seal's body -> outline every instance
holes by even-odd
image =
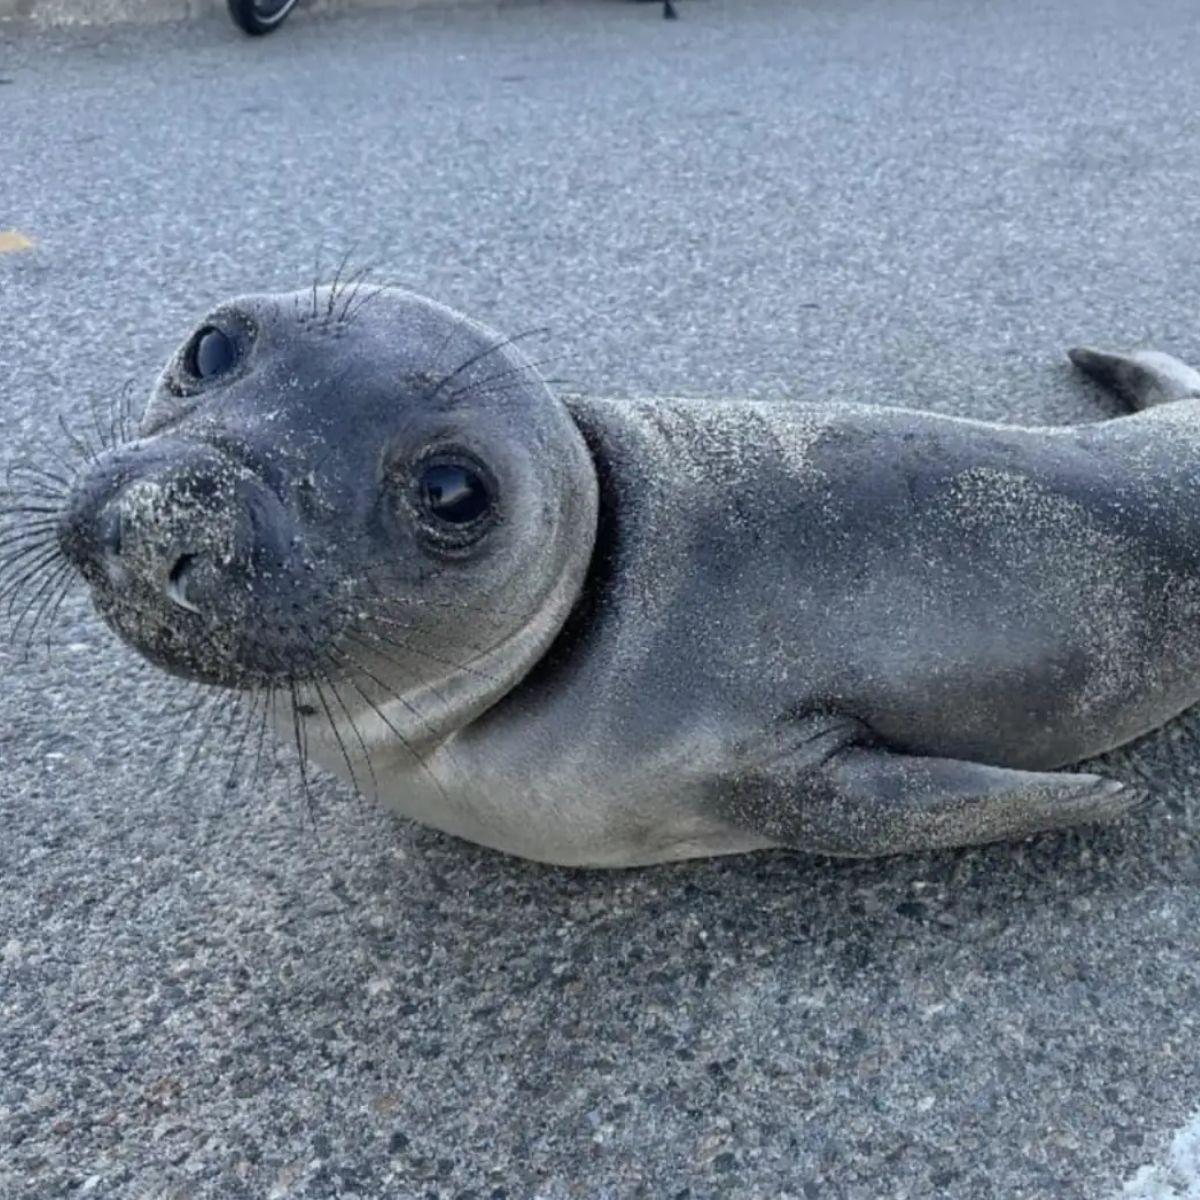
[[[1196,499],[1200,454],[1200,376],[1164,356],[1075,355],[1088,372],[1127,391],[1143,411],[1108,422],[1061,429],[1024,429],[874,406],[555,398],[511,344],[428,300],[389,290],[352,320],[334,319],[336,296],[243,298],[210,315],[162,376],[139,439],[105,457],[77,486],[59,535],[114,628],[156,662],[187,676],[282,697],[280,724],[319,763],[420,821],[501,850],[566,865],[630,865],[779,845],[839,855],[869,855],[998,839],[1121,814],[1136,801],[1121,785],[1094,775],[1054,772],[1155,728],[1200,698],[1200,530]]]
[[[744,848],[748,829],[834,854],[918,847],[945,821],[966,841],[998,834],[997,817],[1057,823],[1129,800],[1090,777],[1032,775],[1098,754],[1160,725],[1200,697],[1200,533],[1193,509],[1200,475],[1200,411],[1166,408],[1080,428],[1028,430],[869,406],[571,400],[569,405],[600,468],[601,538],[580,609],[544,662],[435,758],[447,788],[470,799],[448,823],[443,800],[430,791],[418,815],[480,841],[492,839],[519,853],[561,861],[628,862]],[[891,790],[912,785],[914,771],[939,788],[938,800],[957,807],[934,818]],[[842,796],[830,770],[857,760],[855,786]],[[411,777],[392,796],[403,810],[415,796]]]

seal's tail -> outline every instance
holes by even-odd
[[[1068,350],[1068,356],[1073,363],[1098,383],[1118,393],[1130,403],[1136,411],[1181,400],[1200,398],[1200,372],[1170,355],[1154,351],[1139,351],[1126,355],[1079,347]]]

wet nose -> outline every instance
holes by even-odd
[[[191,447],[165,455],[157,446],[144,453],[121,452],[97,464],[74,492],[59,537],[64,553],[93,585],[110,590],[134,592],[148,600],[153,596],[179,610],[198,614],[214,602],[252,549],[252,531],[246,517],[263,488],[246,470],[208,447]]]
[[[124,552],[127,548],[136,554],[136,544],[127,537],[125,526],[128,520],[123,493],[117,493],[104,506],[96,518],[94,540],[95,549],[110,583],[118,586],[127,580],[131,564]],[[157,548],[161,564],[166,567],[165,577],[161,571],[163,594],[170,603],[188,612],[199,613],[201,608],[189,597],[188,589],[205,558],[197,549],[187,545],[164,545],[160,538]]]
[[[86,509],[78,515],[70,539],[73,551],[69,556],[86,576],[118,589],[134,581],[150,587],[175,607],[195,614],[201,611],[194,595],[198,575],[215,563],[213,542],[219,534],[220,516],[209,510],[206,522],[192,504],[166,487],[141,479],[113,493],[89,519]]]

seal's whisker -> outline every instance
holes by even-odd
[[[349,632],[345,635],[353,638],[394,664],[403,668],[404,664],[387,652],[389,650],[407,653],[454,670],[461,670],[492,683],[498,682],[494,677],[486,672],[474,669],[455,660],[448,659],[414,646],[409,642],[385,638],[381,635],[365,631],[357,634]]]
[[[50,515],[34,516],[30,515],[29,519],[23,519],[19,525],[15,526],[8,522],[4,527],[4,537],[6,541],[0,544],[7,544],[25,537],[34,536],[46,539],[52,539],[59,520]]]
[[[218,744],[223,747],[229,743],[238,717],[241,713],[245,693],[237,690],[222,688],[216,710],[216,717],[225,716],[224,726],[219,733]]]
[[[262,711],[260,719],[256,745],[254,769],[251,781],[252,787],[257,787],[260,776],[269,718],[273,711],[274,701],[274,685],[268,684],[263,697]]]
[[[446,353],[459,331],[452,322],[448,328],[445,336],[439,345],[437,351],[431,356],[429,369],[430,375],[435,379],[441,368],[441,364]]]
[[[342,647],[338,651],[351,666],[363,674],[378,686],[385,695],[397,701],[429,732],[436,738],[440,737],[436,730],[411,699],[405,696],[393,686],[388,684]],[[378,653],[381,657],[388,658],[378,647],[359,641],[360,646],[368,652]],[[437,684],[429,684],[440,702],[445,703],[445,698]],[[447,745],[445,751],[452,761],[454,756]],[[404,746],[412,753],[416,753],[406,741]],[[417,753],[417,760],[424,765],[424,759]],[[398,732],[389,721],[389,727]]]
[[[485,401],[498,410],[510,401],[524,402],[530,379],[519,378],[500,382],[486,387],[474,385],[460,393],[452,393],[447,399],[447,404],[452,404],[461,400],[478,404]]]
[[[355,294],[369,268],[359,270],[346,279],[340,294],[331,292],[331,301],[335,304],[341,300],[342,308],[337,312],[331,314],[332,324],[336,326],[343,324],[345,305]]]
[[[33,594],[9,631],[9,643],[15,644],[22,625],[33,611],[32,621],[26,628],[21,651],[22,658],[29,658],[38,630],[46,629],[46,655],[52,654],[52,637],[58,612],[74,581],[74,572],[68,563],[64,562],[50,565],[40,587]]]
[[[371,778],[373,794],[379,795],[379,788],[370,754],[367,746],[349,708],[345,703],[338,690],[336,681],[331,673],[325,673],[325,679],[338,705],[345,716],[358,743]]]
[[[428,631],[422,625],[415,623],[407,623],[376,614],[372,614],[372,623],[378,623],[400,631],[409,633],[418,632],[428,635]],[[454,629],[454,635],[457,642],[472,652],[481,653],[490,647],[491,643],[482,643],[476,640],[462,637],[460,629]],[[381,638],[384,644],[396,644],[395,639]],[[439,636],[436,644],[442,644],[445,640]],[[493,622],[494,625],[499,626],[499,622]],[[407,644],[402,641],[397,644]]]
[[[237,690],[221,687],[211,710],[211,716],[206,729],[194,752],[199,752],[210,739],[208,735],[217,728],[217,744],[222,747],[230,744],[234,727],[241,712],[245,693]]]
[[[0,515],[5,515],[9,512],[21,510],[16,506],[47,505],[54,505],[54,511],[61,511],[68,499],[68,494],[64,491],[60,492],[31,488],[23,488],[19,490],[8,490],[0,495],[0,501],[3,505]]]
[[[249,697],[249,705],[245,709],[245,719],[235,745],[230,770],[225,783],[225,791],[234,791],[238,786],[242,756],[253,724],[259,696],[257,689],[240,694],[236,709],[237,713],[241,716],[247,697]]]
[[[440,781],[429,767],[424,758],[412,745],[409,740],[378,705],[351,676],[346,675],[345,681],[375,713],[397,738],[405,750],[435,786],[442,799],[448,801],[445,791]],[[379,684],[387,694],[395,695],[385,685]],[[395,697],[403,703],[403,698]],[[370,677],[370,672],[363,672]]]
[[[23,654],[27,656],[40,621],[54,595],[56,589],[62,580],[64,572],[68,572],[72,569],[68,563],[61,562],[56,566],[52,566],[39,587],[33,590],[29,598],[13,622],[10,632],[10,641],[15,641],[23,625],[41,602],[27,630]]]
[[[519,364],[480,380],[472,381],[451,392],[449,397],[451,401],[477,394],[487,394],[485,390],[489,384],[516,376],[532,373],[536,376],[539,368],[560,360],[562,356],[558,355],[542,359]],[[518,378],[515,383],[519,385],[525,382]]]
[[[348,303],[343,319],[343,323],[348,325],[354,322],[366,307],[381,296],[387,293],[387,287],[382,285],[371,289],[352,307]]]
[[[356,772],[345,744],[338,729],[321,684],[321,675],[314,675],[310,681],[323,711],[330,730],[338,746],[339,750],[348,770],[351,782],[356,790],[361,790]]]
[[[318,292],[320,284],[321,270],[320,262],[321,258],[321,251],[318,247],[313,266],[313,275],[310,290],[311,308],[310,319],[315,321],[319,315],[318,308]]]
[[[342,310],[332,313],[332,322],[335,327],[344,324],[344,317],[345,305],[354,298],[363,281],[370,272],[372,268],[370,264],[366,264],[343,279],[340,291],[332,292],[332,298],[335,305],[342,303]]]
[[[499,613],[526,616],[513,610],[496,609],[494,613],[454,604],[436,605],[430,604],[436,607],[445,607],[462,611],[476,619],[486,619],[489,624],[500,631],[498,638],[483,644],[461,638],[461,630],[454,630],[458,643],[473,651],[464,661],[438,656],[433,651],[419,649],[406,640],[386,637],[377,631],[352,628],[345,630],[351,637],[357,633],[360,642],[373,648],[390,661],[403,668],[405,664],[386,654],[381,647],[399,649],[495,683],[494,678],[473,665],[481,659],[485,658],[502,645],[509,634],[497,617]],[[372,612],[370,622],[390,625],[402,631],[422,632],[429,636],[428,628],[417,623],[401,621]],[[387,598],[379,594],[376,601],[390,608]],[[445,645],[444,641],[439,637],[437,645]],[[410,598],[409,604],[416,602]]]
[[[5,534],[33,530],[53,529],[57,524],[61,516],[61,510],[50,508],[41,509],[28,506],[21,508],[13,508],[0,511],[0,518],[6,519]],[[13,521],[20,515],[20,527],[13,527]]]
[[[348,629],[343,632],[348,636],[355,638],[361,648],[371,653],[376,653],[393,665],[398,666],[403,670],[407,665],[399,662],[387,653],[382,647],[393,646],[397,644],[394,639],[387,639],[371,630],[359,631]],[[429,681],[428,685],[440,702],[444,702],[445,698],[438,681]]]
[[[489,604],[487,608],[449,599],[433,599],[416,596],[405,597],[402,608],[417,607],[451,609],[496,622],[497,616],[508,616],[527,617],[528,613],[524,610]],[[381,588],[393,582],[385,577],[381,579],[382,569],[368,569],[359,577],[372,588],[371,595],[389,607],[396,602]]]
[[[21,544],[0,561],[0,598],[7,596],[10,587],[17,589],[20,585],[18,572],[24,571],[31,566],[30,559],[44,557],[46,566],[60,554],[57,547],[49,537],[43,537],[37,540]]]
[[[130,396],[124,407],[123,426],[126,430],[124,440],[130,440],[131,434],[137,434],[141,419],[140,413],[135,406],[136,402],[131,388]]]
[[[266,720],[270,712],[270,685],[263,685],[256,689],[256,713],[258,706],[258,702],[262,702],[263,710],[257,715],[258,732],[254,740],[254,765],[250,772],[250,786],[257,789],[260,770],[263,765],[263,743],[266,737]],[[251,719],[256,720],[252,712]]]
[[[335,320],[336,324],[344,325],[348,323],[347,314],[351,305],[357,296],[363,283],[374,268],[369,264],[363,267],[353,276],[347,289],[348,293],[340,311]]]
[[[199,757],[200,752],[208,741],[208,736],[218,715],[222,711],[226,698],[224,689],[213,689],[211,694],[206,694],[210,690],[208,685],[201,685],[201,693],[194,707],[179,724],[176,744],[186,748],[187,738],[185,731],[193,727],[194,717],[199,716],[201,721],[191,741],[191,749],[183,766],[165,797],[167,803],[172,802],[192,774],[192,770]]]
[[[270,727],[274,732],[279,729],[276,707],[280,696],[281,689],[277,684],[271,683],[269,695],[270,709]],[[278,747],[278,740],[272,736],[269,740],[271,751],[272,770],[278,770],[279,766]]]
[[[302,747],[305,760],[307,761],[309,757],[308,740],[308,728],[307,723],[301,722],[302,740]],[[293,678],[291,681],[295,687],[298,682]],[[305,705],[305,712],[312,707],[309,705]],[[303,711],[298,715],[304,715]],[[298,695],[298,691],[294,694]]]
[[[391,664],[403,670],[407,667],[411,668],[411,664],[406,664],[388,651],[409,651],[417,657],[449,667],[457,669],[456,663],[417,651],[406,643],[390,639],[386,639],[379,635],[367,633],[357,634],[351,631],[344,631],[344,636],[353,639],[365,651],[376,654]]]
[[[3,585],[0,589],[0,599],[5,599],[7,603],[4,615],[6,621],[11,620],[17,603],[27,594],[27,589],[38,586],[39,581],[55,566],[55,558],[47,557],[37,562],[19,576],[7,579],[0,575]]]
[[[440,393],[455,379],[488,356],[520,341],[536,335],[546,335],[550,333],[549,327],[535,327],[501,339],[472,355],[438,382],[434,388],[423,398],[423,404],[431,406]]]
[[[0,494],[5,503],[50,503],[63,505],[69,496],[71,484],[31,475],[10,473]]]
[[[11,487],[14,479],[18,479],[23,475],[29,475],[55,485],[59,490],[59,494],[66,494],[72,486],[72,480],[48,469],[21,459],[6,468],[5,481],[6,487]]]
[[[94,392],[88,394],[88,403],[92,420],[93,429],[101,449],[106,450],[110,448],[110,442],[106,439],[103,427],[100,421],[100,412]]]
[[[325,312],[326,322],[332,314],[341,275],[348,264],[352,251],[347,251],[339,262],[330,285]]]
[[[7,517],[14,514],[34,514],[38,515],[45,514],[61,514],[61,508],[56,506],[24,504],[25,505],[6,505],[0,513],[0,517]]]
[[[424,627],[418,622],[404,621],[372,611],[368,616],[368,625],[380,624],[406,632],[422,631]],[[338,610],[338,615],[348,621],[356,620],[360,613],[355,609]],[[463,639],[462,644],[473,650],[479,650],[480,643]]]
[[[344,647],[339,647],[336,651],[358,671],[372,681],[387,695],[398,701],[432,736],[437,737],[438,732],[409,700],[383,681],[374,673],[346,651]],[[363,644],[363,648],[371,651],[376,649],[368,644]]]
[[[62,581],[53,604],[46,619],[46,629],[47,633],[46,648],[48,655],[52,653],[52,647],[51,638],[62,604],[71,591],[75,580],[75,576],[72,570],[67,565],[62,573]]]
[[[325,311],[322,318],[321,328],[326,331],[332,322],[336,324],[335,311],[336,304],[340,298],[355,280],[356,276],[345,277],[347,267],[354,253],[353,245],[342,257],[336,270],[329,289]]]
[[[34,522],[17,529],[6,529],[0,540],[0,549],[4,549],[34,543],[49,545],[53,541],[56,522],[52,521]]]
[[[52,480],[32,477],[23,479],[15,478],[9,481],[3,493],[7,499],[43,500],[63,504],[70,496],[71,484],[61,484]]]
[[[528,613],[522,610],[499,606],[489,609],[459,601],[439,600],[417,597],[406,597],[400,608],[413,608],[444,609],[491,621],[492,623],[499,624],[497,617],[502,616],[527,617]],[[380,601],[390,606],[397,603],[380,594]]]
[[[33,581],[57,559],[60,553],[57,546],[53,546],[33,562],[23,573],[0,588],[0,600],[7,600],[4,612],[6,621],[11,620],[14,606],[21,594],[22,589]]]
[[[194,715],[207,692],[207,685],[193,680],[182,688],[186,698],[183,707],[172,705],[164,706],[162,711],[164,716],[171,718]]]
[[[67,495],[29,489],[23,489],[19,491],[11,490],[0,494],[0,519],[10,519],[20,516],[62,514],[67,502]]]
[[[310,785],[307,766],[307,734],[300,716],[300,711],[295,678],[289,678],[287,682],[290,701],[293,732],[300,778],[312,823],[316,828],[316,813],[315,802]]]
[[[115,398],[110,402],[108,432],[110,445],[116,447],[129,441],[128,423],[132,408],[133,380],[127,380]]]
[[[460,669],[469,672],[473,671],[473,664],[479,660],[488,656],[501,647],[508,636],[508,632],[503,632],[492,644],[470,656],[462,662]]]
[[[69,425],[63,414],[58,414],[57,422],[73,451],[82,458],[85,463],[93,464],[97,461],[98,455],[96,450],[84,436],[75,432]]]
[[[0,577],[4,576],[5,571],[15,566],[19,561],[35,551],[53,549],[61,553],[53,528],[47,529],[22,530],[6,536],[0,540]]]
[[[522,400],[524,396],[523,390],[529,385],[526,379],[514,379],[487,387],[473,386],[460,393],[454,393],[448,398],[447,403],[452,403],[462,398],[472,402],[487,400],[492,406],[499,408],[511,400]]]
[[[124,405],[124,398],[129,389],[128,379],[119,393],[109,401],[108,424],[110,442],[117,446],[125,441],[121,418]]]

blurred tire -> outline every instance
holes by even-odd
[[[228,8],[232,20],[245,32],[252,35],[264,35],[277,29],[296,4],[298,0],[227,0]]]

